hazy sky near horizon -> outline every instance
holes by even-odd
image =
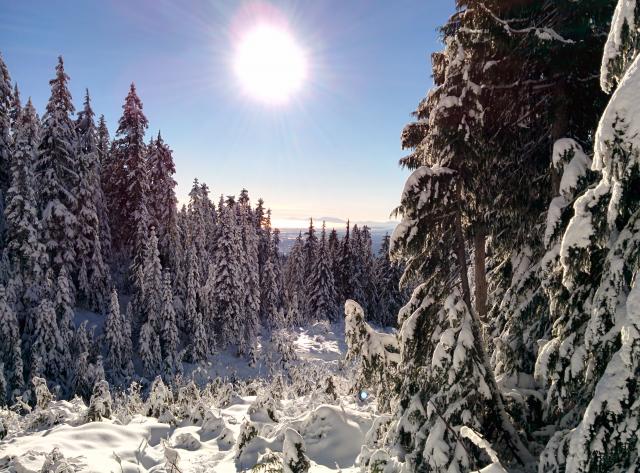
[[[85,86],[90,90],[95,113],[104,114],[113,135],[130,82],[135,82],[149,121],[149,137],[159,130],[174,152],[178,198],[184,202],[194,177],[209,184],[214,200],[221,194],[236,194],[245,186],[254,200],[262,196],[278,222],[323,216],[364,221],[385,221],[396,204],[408,173],[396,164],[405,152],[400,149],[400,132],[431,84],[429,55],[440,48],[437,29],[453,11],[453,1],[429,0],[367,1],[363,0],[275,1],[225,1],[201,0],[174,2],[167,0],[94,1],[0,0],[0,51],[25,101],[30,95],[41,114],[49,96],[48,80],[53,76],[57,55],[63,55],[76,108],[81,104]],[[233,70],[234,51],[244,30],[256,22],[277,18],[285,23],[307,56],[307,80],[288,104],[274,106],[255,101],[243,94]]]

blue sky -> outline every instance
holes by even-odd
[[[31,96],[40,113],[45,107],[57,55],[64,57],[75,103],[80,106],[85,86],[90,89],[96,114],[104,113],[113,134],[130,81],[135,82],[150,123],[149,134],[159,131],[175,152],[179,199],[184,202],[194,176],[208,184],[216,201],[219,194],[235,194],[245,186],[254,200],[262,196],[280,223],[309,216],[330,216],[344,219],[384,221],[396,205],[407,173],[396,164],[403,154],[398,138],[412,111],[431,85],[429,55],[440,48],[437,29],[453,11],[453,2],[437,0],[359,1],[332,0],[255,2],[199,0],[180,2],[164,0],[96,1],[0,0],[0,48],[13,79],[18,82],[23,98]],[[275,9],[287,22],[292,33],[308,55],[309,77],[299,94],[288,105],[275,107],[258,103],[241,93],[231,64],[239,30],[245,27],[247,9]]]

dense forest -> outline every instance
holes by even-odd
[[[279,230],[271,227],[271,214],[261,199],[252,207],[247,190],[212,203],[207,185],[194,180],[187,205],[177,208],[174,155],[159,133],[145,141],[148,122],[134,84],[128,92],[113,140],[101,115],[96,124],[88,91],[76,118],[63,61],[59,57],[46,110],[41,120],[29,99],[23,107],[17,85],[12,85],[5,64],[0,60],[1,189],[2,197],[0,287],[0,403],[36,402],[32,379],[44,379],[60,397],[79,395],[89,399],[95,384],[106,379],[112,386],[127,387],[134,379],[150,382],[159,374],[168,384],[183,372],[183,362],[198,364],[228,348],[255,365],[259,336],[282,338],[280,329],[339,319],[345,299],[361,299],[379,324],[392,324],[402,300],[398,284],[403,268],[388,258],[388,236],[379,255],[373,255],[369,228],[348,225],[341,239],[336,230],[316,229],[311,219],[307,232],[299,235],[288,256],[279,251]],[[103,331],[97,336],[85,320],[77,324],[76,311],[80,309],[103,315]],[[285,335],[280,344],[292,343]]]

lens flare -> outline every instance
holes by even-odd
[[[280,104],[285,103],[300,90],[307,76],[307,61],[304,53],[290,33],[285,29],[277,26],[266,24],[261,24],[248,31],[242,36],[235,52],[234,70],[246,94],[256,99],[269,104]]]

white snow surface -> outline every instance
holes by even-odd
[[[0,472],[35,473],[40,472],[47,458],[56,447],[75,472],[163,472],[167,471],[224,473],[249,470],[269,450],[281,454],[286,430],[293,429],[303,438],[306,454],[311,464],[311,472],[341,471],[345,473],[359,471],[355,464],[375,414],[374,402],[360,403],[352,396],[344,395],[333,404],[323,404],[311,395],[278,401],[278,422],[250,409],[257,396],[231,395],[229,404],[223,407],[208,406],[204,419],[197,421],[185,420],[173,425],[152,417],[136,414],[125,424],[115,418],[85,423],[86,407],[78,398],[72,402],[52,401],[50,408],[63,422],[50,428],[35,430],[10,431],[8,437],[0,441]],[[318,363],[335,372],[344,352],[344,325],[317,324],[308,328],[295,330],[297,355],[301,360]],[[256,372],[245,368],[246,361],[225,357],[223,363],[237,366],[211,367],[211,372],[230,372],[251,376]],[[239,457],[237,441],[242,424],[248,420],[257,428],[258,434],[248,442]],[[176,463],[178,470],[171,470],[171,463]],[[0,416],[9,414],[0,410]]]

